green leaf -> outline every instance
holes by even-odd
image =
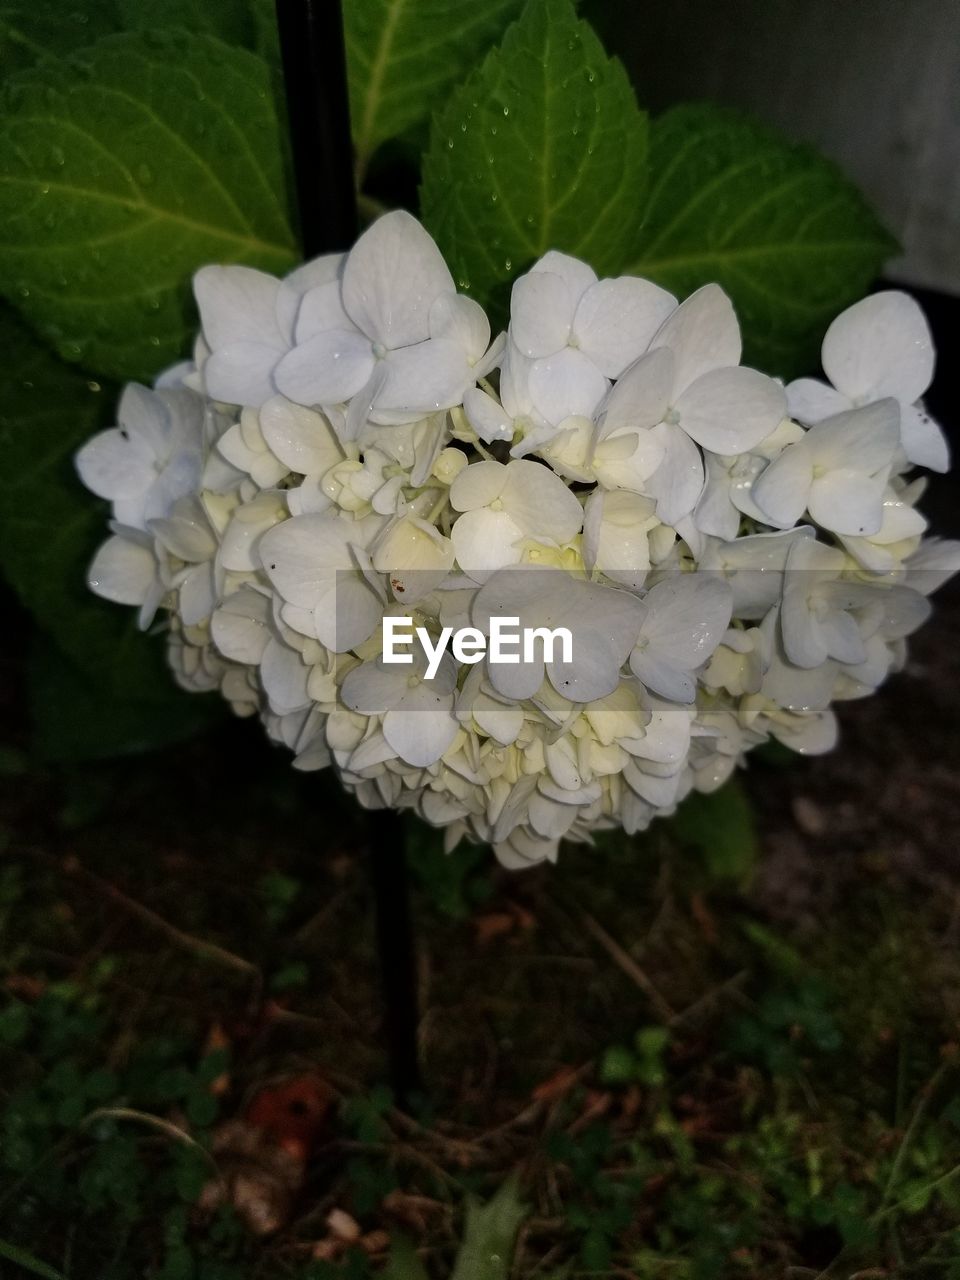
[[[352,0],[344,6],[344,33],[347,50],[351,116],[357,160],[362,170],[380,143],[400,135],[427,119],[434,103],[443,101],[449,90],[478,59],[520,9],[520,0]]]
[[[483,1204],[471,1196],[467,1203],[464,1240],[458,1252],[451,1280],[506,1280],[510,1272],[516,1233],[531,1210],[519,1199],[516,1177],[510,1177],[487,1203]]]
[[[253,47],[255,24],[249,0],[208,0],[200,6],[193,0],[116,0],[120,16],[119,26],[125,31],[140,31],[176,28],[217,36],[231,44]]]
[[[519,21],[510,27],[501,43],[436,116],[424,167],[421,199],[424,221],[440,245],[461,287],[482,302],[548,249],[559,249],[586,259],[600,274],[619,273],[634,254],[647,174],[647,127],[621,64],[607,57],[591,28],[577,18],[571,0],[530,0]]]
[[[750,874],[759,858],[759,842],[749,801],[739,783],[734,778],[719,790],[708,794],[693,792],[684,800],[670,824],[680,842],[694,850],[700,857],[709,874],[717,879],[743,882]]]
[[[60,6],[41,0],[6,0],[0,6],[0,74],[5,78],[12,73],[35,64],[63,57],[115,30],[118,23],[118,15],[111,0],[97,0],[93,3]]]
[[[112,393],[62,363],[31,336],[8,308],[0,309],[0,343],[13,376],[0,383],[0,446],[7,470],[0,501],[0,570],[42,627],[55,638],[55,644],[34,643],[32,655],[38,746],[46,758],[88,758],[142,749],[181,738],[208,722],[214,703],[177,691],[164,661],[161,640],[137,632],[132,611],[96,598],[85,586],[85,573],[96,546],[106,537],[105,506],[84,490],[73,471],[73,450],[112,414]]]
[[[897,246],[854,187],[835,166],[808,147],[792,144],[770,130],[734,112],[699,104],[676,107],[653,122],[650,139],[650,184],[639,254],[623,267],[632,273],[649,278],[683,297],[710,280],[720,283],[733,299],[745,335],[745,361],[786,377],[815,368],[822,333],[836,313],[862,295]]]
[[[173,32],[109,36],[68,63],[36,68],[17,77],[6,94],[0,141],[0,286],[66,358],[79,361],[98,374],[144,378],[187,351],[194,322],[189,286],[192,271],[208,261],[242,262],[280,272],[294,263],[293,240],[286,213],[279,130],[265,62],[248,52],[227,46],[213,37]]]

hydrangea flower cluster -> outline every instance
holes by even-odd
[[[259,714],[271,738],[293,750],[298,769],[333,767],[363,806],[407,808],[446,830],[449,849],[463,837],[489,842],[507,867],[555,859],[560,839],[586,841],[599,828],[642,829],[689,793],[719,788],[752,747],[773,738],[803,753],[829,750],[837,734],[831,703],[868,694],[904,662],[904,639],[928,616],[928,595],[957,561],[957,545],[926,538],[912,466],[947,469],[944,435],[919,405],[935,361],[929,330],[915,302],[898,291],[867,297],[833,321],[822,347],[827,383],[804,378],[787,386],[740,364],[741,338],[731,301],[713,284],[682,301],[642,278],[599,279],[587,263],[550,251],[513,285],[508,332],[493,340],[485,311],[461,294],[431,237],[410,214],[394,211],[374,222],[348,254],[320,257],[282,280],[242,266],[203,267],[193,283],[202,323],[193,360],[123,393],[117,427],[94,436],[76,458],[86,487],[112,503],[111,532],[88,572],[94,592],[139,609],[141,628],[165,611],[171,666],[185,689],[219,690],[239,715]],[[495,615],[572,631],[572,652],[518,665],[458,661],[447,651],[430,680],[421,654],[407,667],[383,661],[383,617],[402,614],[435,636],[446,626],[469,625],[486,634]]]

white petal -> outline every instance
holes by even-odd
[[[597,282],[596,274],[590,266],[577,258],[556,250],[550,250],[539,259],[530,270],[534,273],[544,272],[559,276],[564,282],[567,289],[571,317],[582,296],[590,286]]]
[[[213,399],[227,403],[257,407],[276,393],[273,377],[275,369],[284,355],[283,349],[253,342],[241,342],[216,350],[203,365],[203,378],[208,395]]]
[[[779,457],[769,464],[754,483],[751,492],[752,499],[772,525],[788,529],[797,523],[806,508],[811,486],[813,482],[813,464],[809,448],[804,441],[784,449]]]
[[[347,442],[355,442],[370,420],[373,406],[388,379],[388,370],[385,360],[377,360],[368,379],[352,398],[340,434],[342,439]]]
[[[862,299],[838,316],[829,327],[823,342],[822,359],[824,370],[835,386],[852,400],[876,400],[891,396],[907,404],[916,401],[928,388],[933,377],[934,349],[929,327],[921,309],[911,297],[901,291],[887,291]]]
[[[849,398],[829,385],[812,378],[800,378],[788,384],[786,388],[788,409],[791,416],[801,423],[810,425],[852,407]]]
[[[497,439],[511,441],[513,434],[513,421],[500,404],[484,391],[474,387],[465,392],[463,405],[467,418],[481,440],[488,444]]]
[[[512,288],[510,310],[510,339],[525,357],[535,359],[552,355],[565,347],[570,336],[575,306],[566,283],[560,276],[541,270],[532,271],[516,280]]]
[[[857,471],[838,469],[814,480],[810,490],[807,506],[812,520],[836,533],[866,537],[880,530],[883,516],[883,501],[886,484],[886,476],[868,477]]]
[[[289,352],[279,363],[274,372],[276,388],[290,399],[304,405],[325,404],[338,404],[349,399],[364,386],[374,369],[375,360],[370,342],[362,335],[344,330],[334,330],[316,336]]]
[[[905,403],[901,408],[901,444],[908,460],[916,465],[941,473],[946,472],[950,464],[950,452],[945,436],[939,425],[920,407]]]
[[[185,626],[199,626],[211,617],[217,602],[213,563],[205,563],[196,565],[188,571],[180,584],[178,598],[180,616]]]
[[[117,428],[112,428],[96,434],[77,453],[74,463],[85,486],[97,496],[108,499],[133,498],[142,495],[158,476],[154,454],[146,442]]]
[[[280,396],[275,396],[266,402],[261,410],[259,420],[264,439],[277,458],[290,470],[300,475],[321,474],[343,459],[343,454],[329,421],[323,414],[293,403]]]
[[[676,307],[676,299],[667,291],[648,281],[633,277],[600,280],[586,291],[578,305],[573,324],[573,334],[579,347],[607,377],[616,378],[645,351],[656,332]]]
[[[649,428],[660,422],[666,413],[673,391],[675,367],[671,351],[667,348],[660,348],[645,355],[633,364],[614,385],[600,409],[599,418],[600,423],[599,436],[600,440],[622,429],[638,427]]]
[[[149,547],[126,537],[113,535],[97,551],[88,571],[87,580],[90,589],[101,597],[120,604],[141,605],[149,594],[157,576],[157,563],[155,555]]]
[[[335,589],[319,602],[314,612],[314,624],[318,639],[334,652],[344,653],[366,642],[381,624],[383,609],[380,601],[367,581],[358,574],[337,573]]]
[[[429,315],[429,328],[431,338],[445,339],[454,343],[462,349],[472,365],[486,352],[490,340],[490,323],[482,307],[474,300],[462,295],[443,294],[434,302]]]
[[[678,426],[661,422],[651,433],[664,449],[664,459],[646,483],[644,492],[657,499],[657,515],[663,523],[672,526],[694,510],[703,487],[705,477],[702,455],[690,437]]]
[[[352,710],[367,715],[383,714],[392,708],[398,706],[407,690],[407,678],[413,666],[384,664],[381,658],[354,668],[346,676],[341,687],[341,697],[344,704]]]
[[[623,642],[615,635],[609,637],[604,634],[592,633],[586,643],[576,643],[584,637],[574,637],[573,662],[554,661],[547,666],[547,677],[556,690],[572,702],[589,703],[609,695],[619,684],[620,672],[625,656]]]
[[[670,662],[657,651],[646,651],[634,650],[630,657],[630,667],[633,673],[649,690],[670,701],[688,704],[694,702],[696,691],[696,682],[690,673]]]
[[[507,466],[492,460],[485,460],[480,462],[470,464],[459,473],[450,489],[450,501],[455,510],[468,511],[487,506],[500,497],[507,479]]]
[[[557,426],[570,416],[592,417],[608,389],[609,383],[593,363],[580,351],[567,347],[558,353],[535,362],[529,374],[529,390],[535,408],[549,422]]]
[[[279,716],[308,707],[311,702],[307,689],[308,669],[298,652],[275,638],[271,638],[267,643],[260,666],[260,676],[272,710]]]
[[[605,488],[630,490],[638,494],[652,493],[648,483],[663,462],[666,455],[665,440],[670,438],[659,433],[659,428],[650,430],[624,431],[602,441],[594,449],[593,468],[596,478]],[[686,444],[681,448],[689,448],[696,456],[696,465],[699,466],[699,452],[685,436]],[[702,483],[702,469],[699,474]]]
[[[551,469],[538,463],[516,459],[509,464],[501,496],[505,508],[521,530],[529,536],[538,536],[562,545],[575,536],[582,528],[583,510],[577,497]]]
[[[817,466],[823,468],[849,468],[870,475],[889,465],[892,460],[900,440],[900,407],[894,399],[889,398],[827,418],[810,428],[804,440]]]
[[[263,594],[243,587],[224,601],[211,617],[211,637],[223,656],[231,660],[258,666],[270,636],[269,622],[270,602]]]
[[[119,426],[148,445],[158,459],[164,459],[172,446],[172,438],[179,434],[178,429],[186,426],[186,420],[192,409],[200,408],[199,418],[202,423],[202,398],[191,393],[182,391],[164,391],[157,393],[137,383],[131,383],[124,388],[119,402],[117,416]]]
[[[286,345],[286,339],[277,322],[276,307],[280,283],[275,277],[245,266],[203,266],[194,277],[193,286],[205,339],[213,352],[225,346],[240,343],[266,344],[279,349]]]
[[[640,588],[650,567],[648,533],[651,523],[655,523],[653,501],[625,490],[609,492],[595,490],[585,504],[582,552],[585,564],[591,571],[596,568],[632,589]]]
[[[646,594],[643,601],[648,611],[640,633],[655,654],[686,670],[693,670],[706,661],[720,642],[730,621],[732,606],[732,593],[727,583],[714,574],[693,572],[672,575],[653,586]]]
[[[296,343],[300,345],[317,335],[335,329],[352,331],[354,327],[342,306],[340,280],[333,279],[306,292],[299,304],[296,321]]]
[[[857,622],[848,612],[836,610],[827,615],[820,623],[821,631],[829,656],[844,664],[859,664],[866,660],[866,650]]]
[[[820,625],[812,609],[805,579],[798,583],[788,581],[780,611],[780,624],[784,651],[791,664],[806,669],[818,668],[828,657],[827,645]]]
[[[960,570],[960,541],[936,538],[925,539],[917,550],[905,562],[910,586],[925,595],[932,594]]]
[[[314,609],[328,589],[337,569],[351,569],[352,563],[348,547],[350,539],[350,523],[334,515],[318,514],[293,517],[275,526],[263,535],[259,547],[263,567],[274,586],[285,601],[300,608]]]
[[[429,338],[429,311],[439,294],[456,292],[454,281],[434,241],[416,219],[403,210],[395,210],[378,218],[361,236],[348,255],[343,272],[342,297],[345,310],[364,333],[389,349],[415,344]]]
[[[706,482],[693,514],[695,525],[703,533],[728,541],[736,538],[740,522],[740,512],[732,501],[730,475],[724,463],[711,452],[705,455]]]
[[[507,512],[482,508],[462,514],[454,524],[450,534],[456,553],[456,560],[461,569],[468,574],[485,573],[519,563],[522,532]]]
[[[437,762],[456,737],[459,726],[448,710],[440,709],[432,711],[420,707],[410,710],[403,707],[387,712],[383,721],[383,735],[395,752],[408,763],[418,767],[426,767]],[[449,701],[438,696],[438,701]]]
[[[288,346],[293,346],[293,336],[302,302],[306,294],[322,285],[335,283],[339,294],[339,274],[347,253],[327,253],[304,264],[284,277],[280,285],[280,290],[276,297],[276,320]]]
[[[457,343],[445,338],[435,338],[391,352],[383,362],[388,374],[385,383],[375,400],[375,409],[426,414],[449,408],[462,401],[465,388],[474,379],[464,349]]]
[[[696,379],[674,403],[681,426],[696,442],[718,454],[733,455],[748,451],[771,433],[786,414],[786,398],[782,387],[770,378],[752,369],[736,367],[713,370]]]
[[[558,852],[558,841],[535,836],[532,832],[517,828],[510,836],[508,840],[493,844],[493,851],[500,865],[509,870],[523,870],[544,861],[556,862]]]
[[[152,519],[147,527],[168,551],[188,563],[198,563],[213,556],[217,544],[201,505],[196,498],[183,500],[171,518]]]
[[[711,370],[738,365],[741,353],[740,331],[731,302],[718,284],[708,284],[695,291],[669,316],[653,339],[652,346],[656,348],[666,346],[672,350],[676,361],[676,388],[680,393],[694,380]]]

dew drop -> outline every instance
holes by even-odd
[[[54,145],[51,150],[51,158],[56,165],[61,166],[65,164],[66,157],[63,148]]]
[[[503,109],[503,114],[505,117],[509,115],[510,108],[508,106],[504,106]]]

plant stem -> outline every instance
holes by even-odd
[[[349,248],[357,236],[358,225],[342,15],[339,0],[275,0],[282,58],[302,246],[306,258]],[[384,1028],[394,1093],[402,1107],[420,1084],[416,1038],[418,1019],[413,946],[403,824],[397,812],[386,810],[370,814],[370,864],[377,914],[377,935],[384,1009]]]
[[[275,0],[288,110],[288,123],[300,220],[301,243],[306,257],[348,249],[357,235],[357,211],[354,181],[342,16],[339,0]]]

